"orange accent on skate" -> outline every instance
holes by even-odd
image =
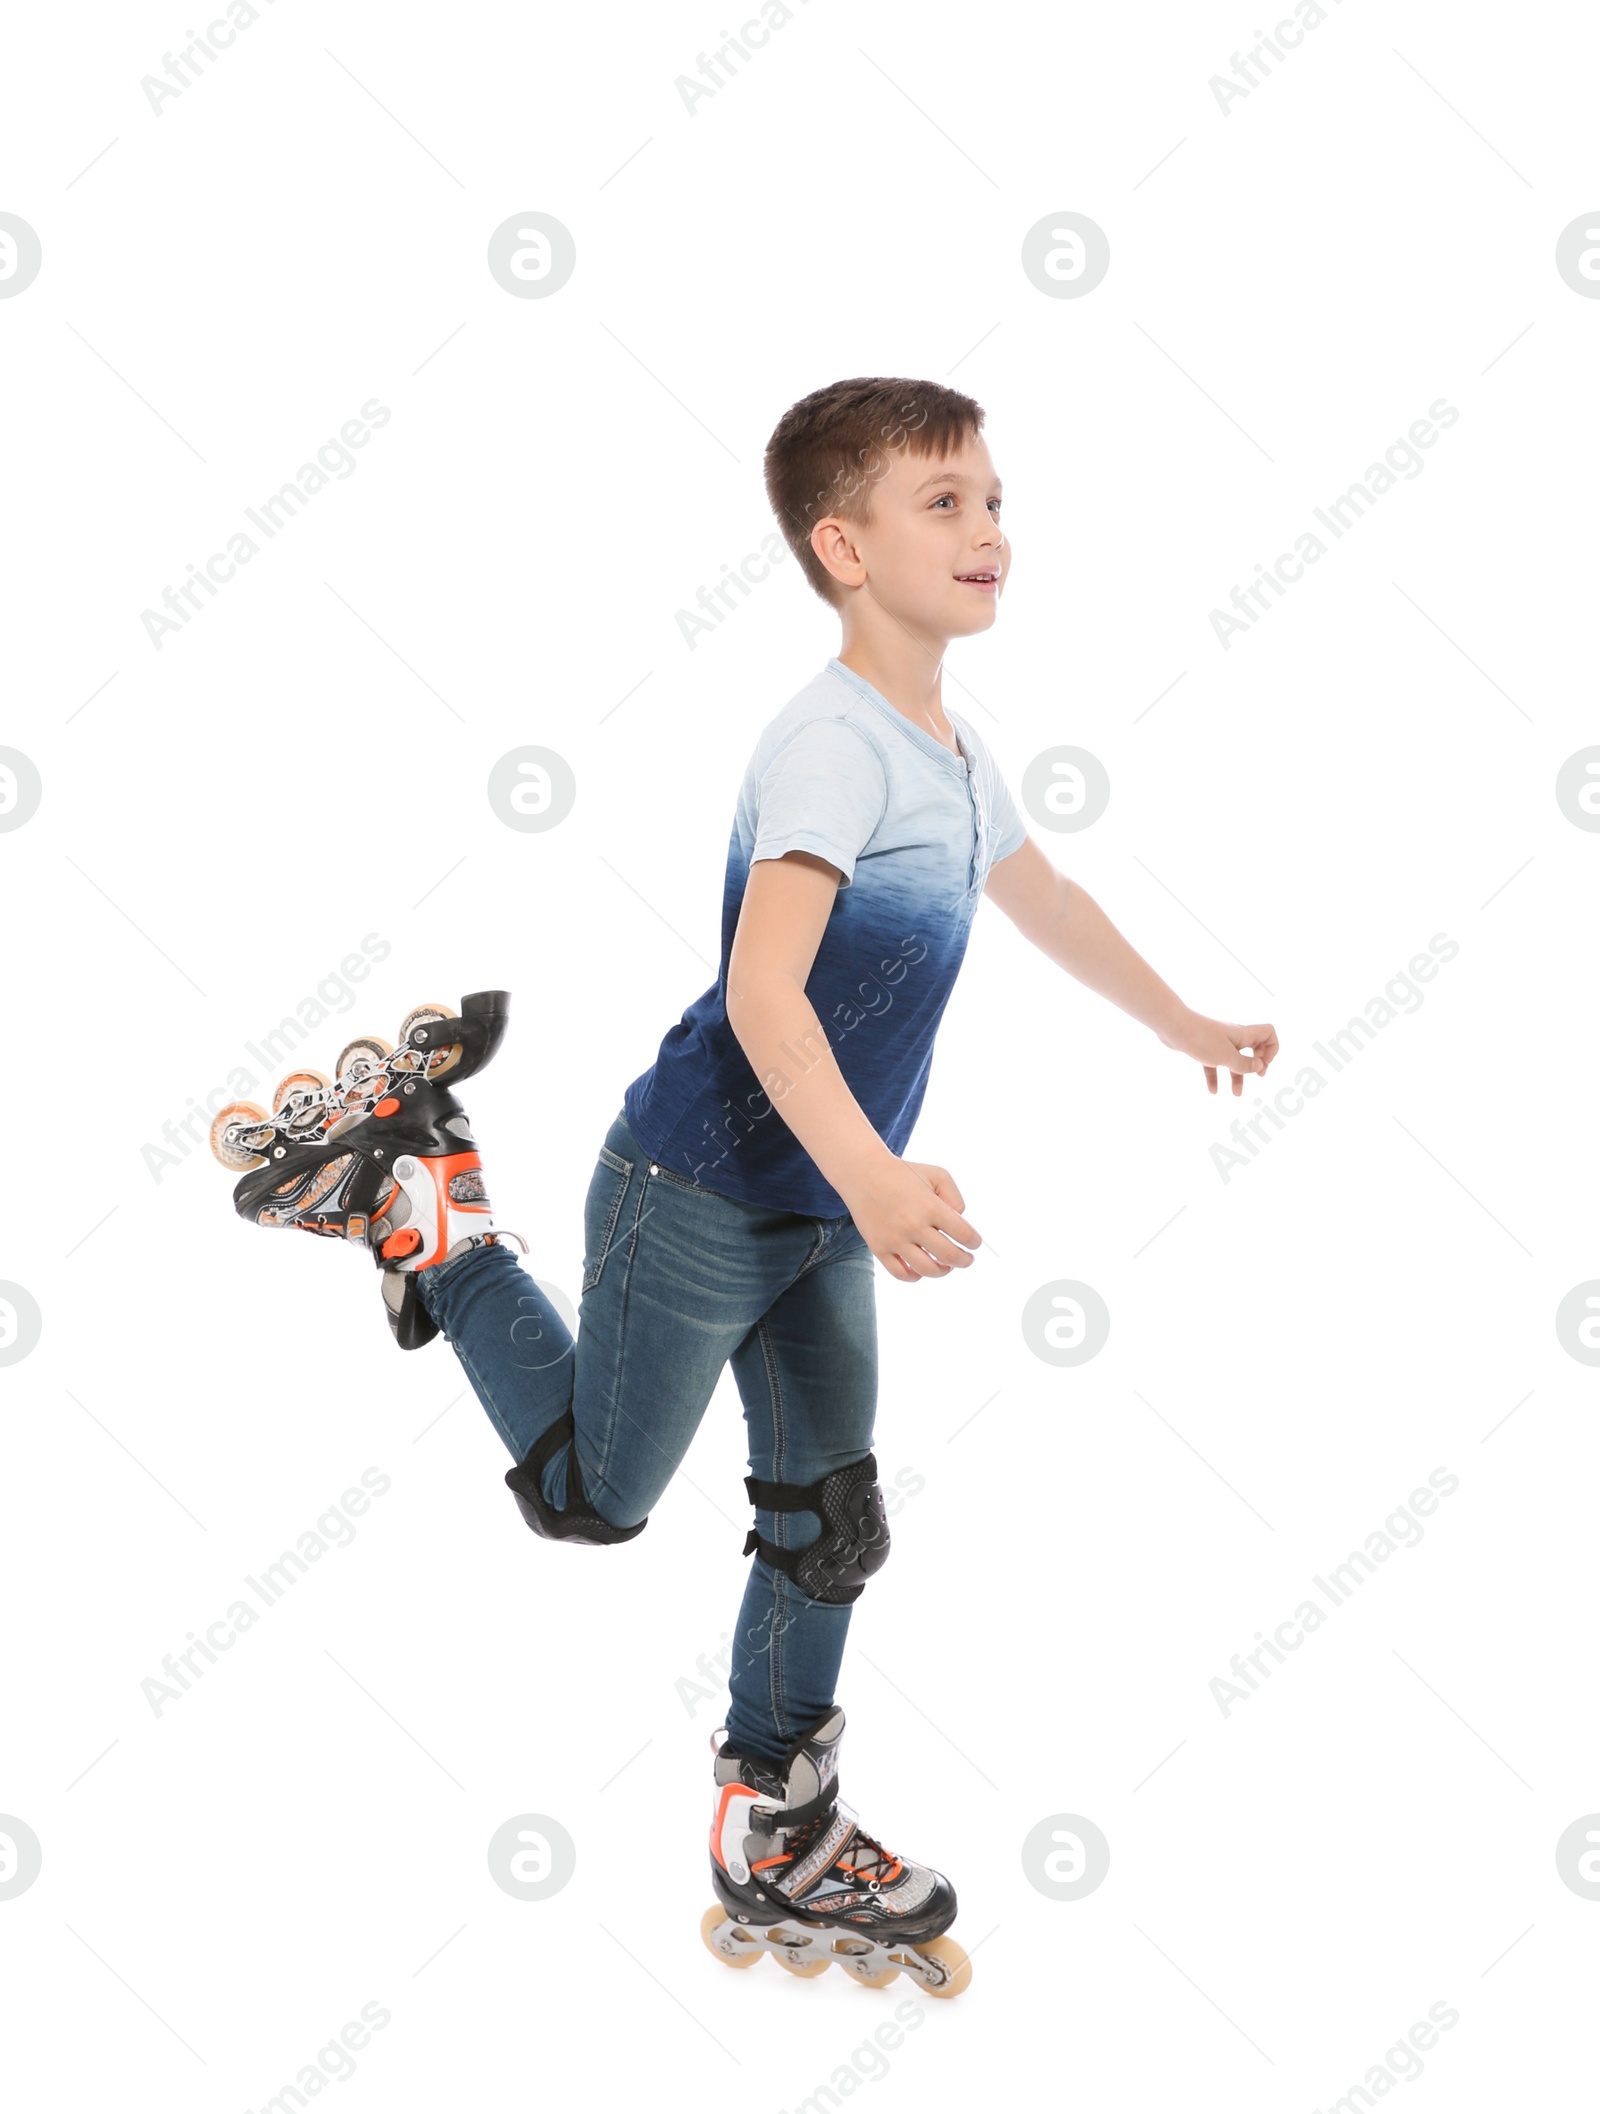
[[[733,1798],[741,1797],[752,1800],[758,1795],[750,1787],[738,1784],[729,1784],[722,1787],[709,1833],[711,1854],[718,1865],[723,1869],[727,1869],[721,1850],[721,1839],[724,1823]]]
[[[422,1242],[422,1235],[416,1227],[407,1227],[391,1235],[383,1244],[381,1254],[387,1261],[402,1258],[415,1252]]]
[[[348,1238],[354,1240],[360,1240],[365,1238],[367,1230],[367,1221],[365,1217],[359,1214],[352,1214],[347,1221],[346,1232]]]
[[[375,1106],[373,1113],[375,1117],[386,1118],[395,1115],[401,1107],[401,1102],[397,1097],[389,1096],[379,1101]]]
[[[752,1863],[751,1867],[752,1871],[764,1870],[791,1861],[787,1856],[777,1856],[772,1858]]]

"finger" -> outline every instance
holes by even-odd
[[[1264,1070],[1265,1066],[1278,1051],[1278,1038],[1270,1023],[1244,1025],[1229,1025],[1227,1031],[1240,1049],[1249,1048],[1258,1063],[1256,1068]]]
[[[970,1267],[974,1259],[973,1255],[935,1228],[924,1235],[922,1244],[926,1252],[949,1267]]]
[[[949,1266],[936,1258],[920,1245],[912,1245],[908,1252],[903,1252],[901,1257],[919,1278],[942,1277],[949,1274]]]
[[[891,1277],[901,1282],[914,1282],[915,1278],[908,1270],[898,1254],[880,1254],[878,1259]]]
[[[1207,1066],[1203,1068],[1208,1092],[1213,1095],[1217,1094],[1218,1086],[1218,1079],[1216,1067]]]
[[[1230,1074],[1233,1095],[1236,1099],[1242,1096],[1243,1088],[1243,1073],[1235,1071]]]
[[[965,1247],[974,1249],[982,1245],[982,1235],[957,1211],[947,1211],[932,1218],[928,1223]]]

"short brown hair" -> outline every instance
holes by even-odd
[[[903,446],[917,456],[938,457],[951,453],[982,431],[985,413],[973,399],[936,383],[899,378],[872,377],[838,381],[799,400],[783,414],[768,441],[764,459],[765,488],[783,534],[814,590],[834,608],[836,585],[810,545],[815,523],[834,514],[862,524],[870,519],[870,489]]]

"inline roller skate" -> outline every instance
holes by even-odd
[[[781,1765],[739,1755],[714,1732],[715,1800],[710,1838],[711,1874],[717,1900],[701,1921],[702,1940],[724,1963],[747,1968],[768,1953],[790,1974],[810,1979],[836,1963],[863,1987],[883,1988],[904,1971],[931,1997],[956,1997],[971,1981],[966,1951],[945,1934],[956,1916],[956,1893],[948,1880],[934,1870],[894,1855],[859,1827],[854,1811],[838,1797],[838,1754],[845,1714],[835,1706],[797,1741]]]
[[[459,1015],[438,1004],[415,1007],[401,1024],[397,1048],[376,1036],[358,1036],[341,1051],[334,1080],[317,1071],[295,1070],[278,1083],[270,1113],[251,1101],[230,1104],[218,1113],[211,1128],[211,1148],[222,1165],[243,1173],[233,1196],[239,1216],[266,1227],[289,1227],[366,1246],[377,1265],[389,1324],[400,1348],[418,1348],[439,1332],[417,1295],[416,1274],[471,1245],[522,1237],[496,1228],[469,1122],[451,1088],[487,1065],[499,1047],[508,1019],[509,993],[489,990],[464,996]]]

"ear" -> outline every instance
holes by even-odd
[[[866,582],[866,567],[855,541],[856,525],[836,515],[827,517],[814,527],[810,539],[812,550],[828,574],[843,586],[856,589]]]

